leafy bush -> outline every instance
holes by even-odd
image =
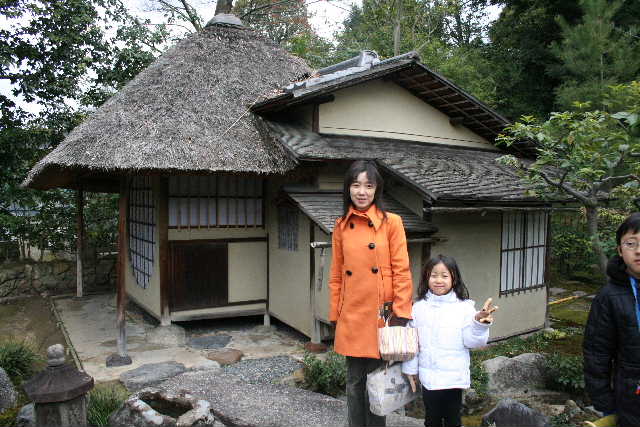
[[[574,394],[584,394],[583,360],[582,356],[578,356],[566,355],[558,353],[554,353],[546,356],[545,361],[545,370],[547,374],[546,382],[549,389],[568,392]]]
[[[5,371],[15,385],[21,384],[25,380],[29,379],[36,372],[36,364],[43,360],[34,350],[31,345],[23,341],[9,340],[0,342],[0,365]]]
[[[346,384],[346,364],[345,357],[334,352],[330,351],[324,361],[309,353],[305,354],[303,360],[304,388],[312,391],[330,395],[336,397],[344,393]]]
[[[90,392],[87,413],[87,419],[88,425],[97,426],[107,426],[109,416],[115,411],[120,408],[123,403],[128,397],[128,393],[122,386],[115,384],[103,384],[97,386]]]
[[[470,364],[471,381],[471,386],[479,395],[483,396],[487,394],[488,388],[488,380],[489,378],[487,372],[485,371],[477,357],[474,357],[472,352],[471,365]]]

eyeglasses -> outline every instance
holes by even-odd
[[[640,242],[634,240],[630,240],[621,243],[621,248],[625,250],[632,251],[633,251],[637,250],[640,245]]]

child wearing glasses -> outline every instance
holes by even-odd
[[[607,415],[616,413],[619,427],[640,426],[640,293],[638,289],[640,278],[640,213],[633,213],[619,227],[616,232],[617,254],[610,259],[607,266],[608,282],[599,292],[593,301],[585,330],[583,349],[585,386],[595,408]]]
[[[491,299],[486,300],[483,310],[476,312],[473,301],[469,299],[468,293],[455,260],[451,257],[438,255],[425,264],[418,292],[418,301],[412,306],[412,320],[409,325],[418,329],[420,352],[412,359],[403,363],[402,370],[409,378],[411,383],[415,384],[416,375],[420,379],[426,416],[425,426],[449,427],[461,425],[462,390],[470,387],[470,360],[469,349],[486,345],[489,335],[489,327],[493,320],[491,315],[498,307],[491,306]]]

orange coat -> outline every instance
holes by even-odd
[[[383,221],[383,214],[373,205],[365,212],[359,212],[352,207],[345,218],[336,221],[332,238],[332,263],[329,281],[330,295],[329,321],[337,321],[334,346],[336,352],[345,356],[380,358],[378,346],[377,330],[380,324],[379,315],[382,302],[393,302],[393,310],[396,316],[410,319],[412,304],[412,284],[405,233],[401,218],[397,215],[387,212],[387,219]]]

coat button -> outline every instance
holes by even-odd
[[[373,267],[371,271],[372,271],[372,273],[376,274],[378,272],[378,268],[374,267]]]
[[[349,277],[350,276],[352,275],[352,272],[349,270],[347,270],[346,273]]]
[[[370,248],[368,249],[374,249],[375,247],[375,243],[369,243],[368,247]]]
[[[350,228],[353,229],[354,229],[355,226],[354,223],[350,223]]]
[[[373,227],[373,225],[374,225],[372,221],[369,221],[368,224],[369,227]]]

